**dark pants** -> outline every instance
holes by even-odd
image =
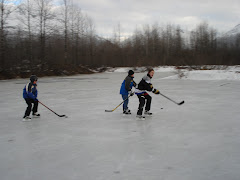
[[[145,110],[149,111],[151,107],[151,103],[152,97],[147,93],[145,93],[141,95],[137,95],[139,99],[139,105],[137,115],[142,115],[144,104],[145,106],[145,101],[146,103],[146,105]]]
[[[29,116],[31,112],[31,109],[33,113],[36,113],[38,109],[38,101],[32,100],[34,99],[26,98],[25,100],[28,106],[25,112],[25,113],[24,117]],[[32,110],[32,102],[34,105]]]
[[[122,99],[125,100],[123,104],[123,111],[128,109],[128,104],[129,102],[128,95],[122,95]]]

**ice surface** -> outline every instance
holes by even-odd
[[[239,112],[240,102],[239,90],[240,86],[239,81],[229,80],[207,80],[199,81],[189,80],[161,79],[175,74],[171,72],[156,72],[152,81],[153,85],[166,95],[178,102],[185,100],[185,104],[179,106],[159,95],[152,94],[152,117],[147,117],[145,121],[136,120],[136,115],[138,100],[136,96],[130,98],[129,107],[132,111],[132,115],[122,115],[121,107],[110,113],[106,113],[104,109],[114,109],[122,100],[119,91],[122,80],[126,77],[126,73],[107,73],[66,77],[39,78],[38,86],[39,94],[39,100],[60,114],[67,114],[68,118],[60,118],[39,104],[39,110],[41,117],[28,122],[21,121],[26,105],[22,97],[22,90],[28,79],[0,81],[0,180],[7,180],[214,180],[240,180],[240,116]],[[145,73],[135,73],[136,83],[140,80]]]

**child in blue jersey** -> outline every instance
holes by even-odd
[[[120,91],[121,96],[122,94],[122,99],[125,100],[123,106],[123,113],[126,114],[131,114],[131,112],[128,108],[128,104],[129,100],[128,98],[129,94],[129,92],[132,97],[134,94],[131,90],[133,86],[136,87],[136,84],[134,80],[133,81],[134,75],[134,71],[130,70],[129,69],[128,75],[124,80],[121,86]]]
[[[38,107],[38,102],[37,95],[38,97],[37,85],[37,81],[38,79],[36,75],[32,75],[30,78],[30,82],[27,84],[26,85],[23,90],[23,97],[25,100],[28,106],[25,112],[25,114],[23,118],[23,121],[31,121],[30,114],[32,110],[32,116],[34,117],[38,117],[41,115],[37,113]],[[32,104],[34,104],[33,107],[32,109]]]

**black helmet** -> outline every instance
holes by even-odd
[[[30,81],[33,82],[38,80],[38,77],[35,75],[31,75],[30,77]]]

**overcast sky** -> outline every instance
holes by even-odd
[[[83,12],[87,13],[93,20],[98,34],[104,36],[110,36],[113,34],[113,30],[119,22],[121,26],[121,33],[124,35],[130,35],[137,27],[141,28],[143,25],[147,24],[151,25],[155,23],[162,24],[173,23],[171,24],[180,25],[183,29],[192,30],[199,22],[207,21],[210,26],[216,28],[220,32],[225,32],[231,29],[238,24],[240,24],[240,0],[170,0],[74,0],[79,5]]]

